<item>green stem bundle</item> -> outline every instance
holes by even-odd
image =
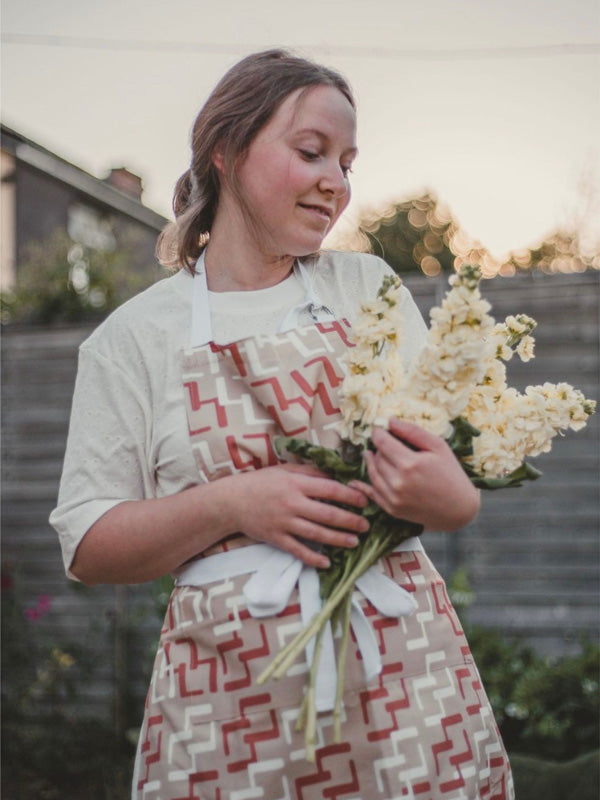
[[[341,742],[341,717],[350,623],[352,593],[356,581],[381,557],[392,551],[399,542],[420,532],[421,528],[411,523],[405,523],[403,536],[399,536],[397,526],[389,533],[365,536],[358,559],[353,562],[347,562],[343,577],[325,600],[321,609],[306,626],[280,651],[269,665],[257,678],[257,684],[262,684],[270,678],[277,679],[281,678],[306,647],[312,637],[316,636],[315,647],[305,693],[296,724],[298,730],[305,729],[306,759],[314,763],[316,735],[316,680],[326,622],[331,621],[333,629],[339,620],[342,624],[342,637],[337,666],[337,686],[334,711],[334,742]]]

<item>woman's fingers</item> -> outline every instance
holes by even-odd
[[[445,441],[413,424],[391,418],[389,431],[377,428],[371,436],[376,452],[366,452],[364,456],[371,487],[359,481],[352,481],[350,486],[361,491],[392,516],[423,524],[428,530],[456,530],[472,520],[479,509],[479,494]]]
[[[358,533],[362,533],[368,531],[368,521],[360,514],[309,498],[307,504],[302,510],[302,517],[321,526],[326,528],[344,530]],[[366,505],[366,497],[364,501]]]
[[[357,546],[360,540],[358,535],[350,533],[345,530],[338,530],[327,527],[307,519],[298,519],[293,526],[293,534],[318,545],[326,545],[330,546],[352,548]]]
[[[324,500],[362,508],[366,505],[366,499],[360,490],[346,485],[332,479],[324,477],[318,478],[310,478],[302,482],[302,486],[308,496],[318,500]]]
[[[432,433],[413,423],[402,420],[396,417],[391,417],[388,423],[388,429],[390,433],[411,447],[411,449],[432,451],[436,451],[445,444],[442,438]]]
[[[359,489],[347,486],[333,479],[311,466],[291,464],[277,466],[239,475],[238,480],[240,492],[236,494],[237,515],[240,521],[239,530],[260,541],[265,541],[284,549],[311,566],[327,567],[327,558],[311,548],[309,543],[339,547],[354,547],[358,544],[357,534],[365,533],[369,527],[368,521],[358,511],[368,503],[367,497]]]
[[[393,464],[382,456],[367,452],[365,458],[371,486],[362,483],[359,488],[373,501],[391,515],[398,516],[402,509],[403,483],[401,471]]]
[[[328,558],[317,550],[312,549],[302,542],[300,538],[290,534],[284,534],[277,541],[273,541],[274,544],[299,559],[308,566],[319,568],[327,568],[331,565]]]

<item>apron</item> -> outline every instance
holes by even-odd
[[[245,798],[321,800],[327,798],[366,800],[405,798],[464,800],[512,800],[510,769],[489,704],[443,581],[425,554],[419,539],[410,539],[365,574],[352,601],[352,640],[348,647],[341,743],[332,743],[332,710],[335,696],[335,632],[327,631],[317,679],[317,748],[315,765],[305,761],[304,733],[294,730],[314,643],[282,679],[256,686],[256,677],[317,610],[320,604],[317,572],[278,549],[238,534],[224,539],[178,571],[156,657],[136,759],[132,797],[136,800],[241,800]],[[344,376],[341,360],[349,345],[349,324],[318,301],[307,268],[298,261],[293,267],[304,288],[304,300],[285,314],[277,334],[252,337],[223,346],[213,343],[204,258],[200,256],[194,277],[190,346],[182,355],[183,388],[190,439],[201,482],[282,462],[272,446],[276,435],[297,436],[328,447],[337,447],[338,391]],[[307,310],[314,324],[298,328],[298,320]]]

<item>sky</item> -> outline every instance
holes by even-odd
[[[194,117],[222,73],[246,53],[281,45],[340,70],[349,80],[357,94],[359,155],[352,174],[353,200],[339,226],[342,234],[353,229],[364,212],[432,189],[466,231],[496,255],[536,243],[551,230],[585,216],[587,232],[600,233],[600,0],[299,0],[105,0],[1,0],[1,104],[4,123],[100,178],[112,167],[124,165],[144,178],[144,203],[169,217],[173,186],[189,162],[189,136]],[[597,204],[594,217],[589,198]]]

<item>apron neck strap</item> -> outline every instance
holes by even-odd
[[[204,253],[203,251],[196,263],[192,292],[192,315],[190,335],[190,347],[198,347],[208,344],[212,339],[212,328]],[[304,299],[299,303],[288,310],[279,324],[277,333],[285,333],[297,327],[301,313],[308,310],[314,322],[323,322],[333,318],[334,314],[330,309],[321,303],[314,290],[308,269],[297,258],[293,268],[304,289]]]
[[[192,291],[192,314],[190,336],[190,347],[198,347],[207,344],[212,340],[212,331],[207,280],[204,256],[204,252],[202,252],[196,263]]]

